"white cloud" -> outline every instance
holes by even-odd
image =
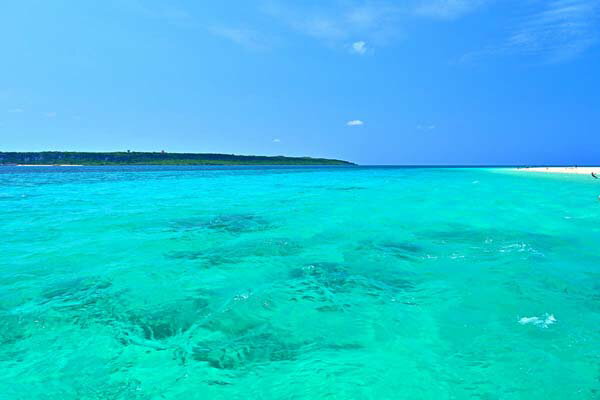
[[[20,108],[16,108],[12,109],[10,109],[9,108],[8,113],[20,113],[24,112],[24,110]]]
[[[275,143],[279,143],[282,141],[278,138],[274,138],[272,141]]]
[[[364,122],[362,120],[354,119],[356,120],[351,120],[346,123],[347,126],[360,126],[364,125]]]
[[[442,19],[454,19],[473,11],[488,1],[486,0],[423,0],[416,6],[415,11],[416,15]]]
[[[47,112],[43,113],[44,116],[48,118],[53,118],[57,116],[57,113],[55,112]]]
[[[366,42],[362,41],[359,41],[352,43],[352,50],[355,54],[364,55],[367,51],[367,49]]]
[[[416,126],[418,130],[426,131],[430,131],[436,129],[436,126],[432,124],[421,124]]]

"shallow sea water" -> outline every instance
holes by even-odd
[[[600,184],[587,176],[554,176],[487,169],[387,168],[20,167],[1,167],[0,180],[0,399],[600,399],[600,200]]]

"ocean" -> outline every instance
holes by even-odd
[[[0,399],[592,399],[600,398],[600,185],[588,176],[555,175],[490,168],[304,167],[155,167],[0,167]]]

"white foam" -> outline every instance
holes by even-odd
[[[553,314],[549,314],[545,313],[543,317],[523,317],[518,320],[518,323],[522,325],[527,325],[529,324],[539,326],[543,328],[547,328],[548,326],[553,324],[557,322],[557,320]]]

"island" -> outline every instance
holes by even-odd
[[[218,166],[229,165],[323,165],[349,166],[354,164],[347,161],[333,159],[304,157],[268,156],[242,155],[209,153],[182,153],[154,152],[137,152],[133,151],[115,152],[78,152],[45,151],[41,152],[0,152],[0,165],[34,165],[89,166],[112,165],[210,165]]]

